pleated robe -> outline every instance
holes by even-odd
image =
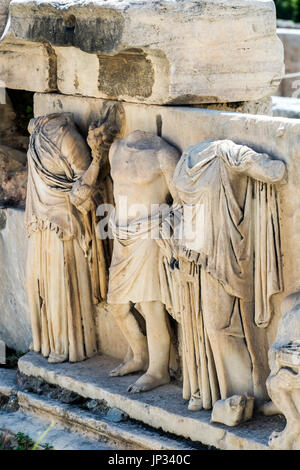
[[[100,276],[94,276],[97,269],[97,243],[95,237],[92,212],[84,215],[73,205],[72,190],[74,184],[87,169],[92,161],[87,147],[68,114],[55,114],[35,119],[31,124],[31,134],[28,153],[29,174],[26,213],[26,223],[29,240],[27,262],[27,287],[33,337],[33,350],[56,362],[68,361],[77,362],[97,354],[96,330],[93,304],[100,300],[93,288]],[[61,150],[64,139],[68,139],[69,151],[67,155],[63,155]]]
[[[201,398],[204,409],[210,409],[218,399],[225,399],[235,394],[248,394],[260,400],[268,398],[265,383],[269,373],[267,353],[268,347],[265,329],[270,323],[272,316],[272,296],[282,290],[282,275],[280,247],[279,213],[275,183],[281,180],[284,168],[282,162],[273,163],[267,155],[257,153],[247,147],[226,140],[199,144],[190,148],[184,153],[175,170],[174,183],[181,201],[181,220],[184,225],[184,209],[203,205],[204,209],[202,223],[195,234],[194,240],[185,239],[183,230],[177,230],[183,236],[170,242],[172,256],[177,259],[178,270],[170,270],[169,259],[165,256],[164,267],[161,271],[161,283],[163,287],[163,300],[171,314],[181,325],[182,330],[183,382],[183,396],[187,401],[192,397]]]

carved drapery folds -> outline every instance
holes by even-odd
[[[165,240],[165,256],[163,272],[168,272],[163,283],[164,301],[172,315],[181,323],[183,334],[183,369],[184,375],[183,397],[190,400],[190,410],[209,409],[220,399],[224,400],[234,395],[249,395],[263,401],[267,396],[265,384],[268,373],[266,335],[263,328],[269,325],[272,313],[271,297],[282,289],[278,203],[276,184],[281,182],[285,173],[285,165],[280,161],[273,160],[265,154],[258,154],[248,147],[227,140],[197,144],[185,151],[175,170],[174,181],[180,203],[174,208],[175,218],[181,220],[174,230],[173,241]],[[190,230],[191,223],[195,229]]]
[[[97,353],[96,335],[94,319],[93,304],[106,298],[107,288],[107,272],[109,260],[109,244],[96,237],[96,210],[99,203],[105,202],[99,188],[98,173],[103,180],[109,147],[118,130],[112,127],[110,115],[115,114],[116,105],[107,109],[102,121],[91,125],[89,130],[88,141],[91,151],[77,129],[72,115],[68,113],[53,114],[30,120],[29,129],[31,135],[28,153],[28,163],[29,171],[25,222],[29,239],[27,275],[29,305],[30,309],[33,335],[33,349],[43,354],[51,362],[80,361]]]
[[[232,426],[252,417],[254,399],[261,403],[267,398],[266,379],[269,373],[267,358],[268,345],[265,330],[272,318],[272,296],[283,290],[282,278],[278,195],[279,185],[285,181],[285,164],[280,161],[228,140],[203,142],[187,149],[180,158],[178,151],[159,137],[142,131],[135,131],[125,138],[114,141],[121,128],[122,114],[116,105],[109,105],[99,122],[90,126],[87,144],[77,130],[72,115],[64,113],[36,118],[30,123],[29,170],[26,222],[29,237],[28,288],[35,351],[40,351],[53,362],[83,360],[97,352],[93,304],[106,299],[107,289],[110,308],[128,343],[128,354],[122,363],[110,375],[120,376],[139,371],[146,371],[128,390],[132,392],[146,391],[169,382],[170,336],[166,311],[180,324],[182,333],[183,398],[189,401],[189,410],[214,409],[212,419]],[[99,204],[112,201],[105,180],[110,170],[114,185],[115,208],[110,220],[110,229],[114,239],[114,248],[109,281],[106,273],[110,262],[111,241],[96,233],[96,209]],[[132,303],[146,319],[147,337],[143,335],[131,310]],[[126,198],[127,211],[125,215],[122,198]]]

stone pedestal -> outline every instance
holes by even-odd
[[[258,415],[253,421],[243,424],[237,428],[229,428],[223,425],[210,423],[210,412],[206,411],[196,412],[188,411],[186,403],[182,398],[182,392],[180,384],[171,384],[163,386],[151,392],[135,395],[126,392],[127,387],[136,379],[136,375],[114,378],[108,376],[110,370],[116,365],[116,361],[103,355],[90,359],[79,364],[60,364],[52,365],[39,355],[33,353],[29,353],[19,360],[19,371],[28,376],[41,378],[50,384],[57,385],[85,397],[103,401],[111,408],[117,408],[127,414],[130,418],[169,433],[220,449],[233,450],[267,450],[269,434],[275,429],[281,430],[284,426],[284,420],[280,417],[265,417]]]

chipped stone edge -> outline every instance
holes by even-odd
[[[83,383],[76,379],[38,366],[32,363],[28,357],[24,356],[19,361],[19,371],[26,375],[41,378],[50,383],[72,391],[84,397],[99,400],[105,400],[110,408],[116,407],[128,414],[131,418],[153,427],[157,429],[161,428],[164,432],[168,432],[187,439],[220,449],[235,450],[269,450],[268,446],[245,437],[238,436],[229,430],[224,430],[216,425],[210,424],[201,419],[180,416],[156,406],[152,406],[123,396],[117,393],[113,393],[98,386],[88,383]]]
[[[0,374],[0,394],[8,397],[17,395],[20,411],[30,415],[51,421],[61,425],[65,428],[82,436],[90,438],[98,441],[100,437],[105,437],[117,444],[121,442],[125,447],[143,450],[184,450],[189,448],[183,444],[167,437],[160,437],[151,436],[151,432],[145,434],[140,428],[139,431],[123,429],[119,426],[94,416],[86,410],[78,410],[76,406],[64,404],[58,401],[41,396],[37,396],[27,392],[19,391],[17,384],[14,383],[16,371],[6,370]]]
[[[164,439],[152,437],[148,434],[144,434],[140,429],[139,433],[124,429],[119,426],[106,422],[100,418],[96,418],[86,411],[78,410],[72,406],[59,403],[44,397],[36,397],[29,393],[23,392],[18,392],[18,399],[20,408],[26,413],[52,420],[62,425],[73,432],[78,432],[82,435],[97,440],[101,437],[107,437],[110,441],[114,441],[116,444],[121,441],[125,447],[143,450],[182,450],[186,448],[182,444],[167,438]]]
[[[13,371],[9,369],[1,369],[0,372],[0,394],[1,394],[8,397],[12,395],[17,395],[17,385],[15,382],[15,370]]]

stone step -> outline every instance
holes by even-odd
[[[127,450],[192,450],[196,448],[187,443],[162,434],[155,430],[148,429],[141,425],[130,421],[114,423],[110,420],[118,420],[118,410],[114,409],[110,410],[106,417],[100,417],[75,405],[63,403],[57,400],[33,393],[20,391],[16,381],[16,371],[0,369],[0,394],[10,398],[10,403],[16,398],[18,410],[14,412],[0,411],[0,430],[5,430],[13,434],[20,432],[27,434],[34,440],[38,438],[52,422],[56,424],[47,435],[47,441],[57,449],[91,449],[106,450],[110,449]],[[70,447],[71,440],[75,438],[73,447]]]
[[[258,415],[254,419],[235,428],[231,428],[210,422],[210,412],[204,410],[197,412],[188,411],[187,403],[183,401],[181,386],[173,383],[160,387],[153,391],[142,394],[131,394],[126,391],[129,385],[136,380],[136,376],[116,377],[109,377],[109,371],[117,365],[116,360],[106,356],[97,356],[81,363],[73,364],[68,363],[51,365],[41,355],[31,352],[19,359],[19,369],[22,374],[42,379],[49,384],[55,385],[84,397],[103,402],[110,408],[116,408],[127,414],[131,419],[163,431],[197,443],[222,449],[231,449],[264,450],[268,449],[268,439],[273,430],[281,431],[284,427],[284,420],[281,416],[269,417]],[[117,427],[119,433],[123,423],[119,423]]]
[[[193,448],[165,436],[160,436],[157,432],[149,430],[143,429],[137,424],[130,423],[125,422],[116,424],[110,423],[104,419],[101,419],[86,411],[82,410],[75,405],[62,404],[50,399],[40,396],[35,396],[29,393],[18,392],[18,399],[20,408],[24,413],[38,417],[43,417],[50,421],[55,421],[71,431],[76,431],[82,436],[86,436],[99,442],[106,442],[110,448],[128,450],[184,450]]]
[[[9,413],[0,411],[0,436],[7,433],[11,436],[13,436],[20,432],[30,437],[35,443],[39,438],[47,429],[50,423],[45,419],[41,419],[30,415],[21,411],[13,412]],[[104,442],[85,438],[80,434],[68,431],[65,427],[55,424],[49,431],[41,442],[40,444],[43,445],[47,443],[55,450],[111,450],[114,448]]]
[[[48,443],[54,450],[112,450],[111,446],[105,443],[105,439],[99,440],[87,438],[76,432],[72,432],[66,427],[56,421],[53,416],[39,414],[35,416],[34,413],[28,413],[28,404],[30,400],[29,394],[21,394],[26,396],[26,400],[20,396],[16,381],[16,370],[0,369],[0,396],[10,398],[10,411],[5,411],[0,408],[0,436],[8,434],[13,437],[20,432],[29,436],[35,443],[47,429],[52,422],[56,423],[49,431],[41,442],[41,445]],[[26,410],[22,407],[21,402],[27,402]],[[13,405],[13,399],[15,399],[15,405]]]

